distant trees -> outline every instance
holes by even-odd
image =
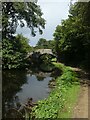
[[[52,51],[55,51],[55,41],[53,40],[47,40],[43,38],[40,38],[38,42],[37,43],[35,48],[38,49],[52,49]]]
[[[28,51],[30,51],[31,47],[28,44],[28,40],[24,37],[22,35],[14,36],[15,33],[18,25],[21,25],[19,26],[24,27],[25,25],[30,28],[31,32],[31,35],[35,36],[36,35],[36,31],[38,28],[39,33],[42,34],[42,30],[45,26],[45,21],[42,17],[43,12],[42,14],[39,4],[38,6],[37,3],[31,2],[2,2],[2,43],[3,51],[2,49],[3,57],[3,68],[10,68],[8,69],[15,68],[22,68],[20,67],[24,66],[25,56],[26,56]]]
[[[43,38],[40,38],[36,45],[38,49],[39,48],[47,48],[48,44],[47,40]]]
[[[90,2],[84,3],[80,2],[80,3],[78,2],[73,5],[71,5],[69,13],[69,18],[65,20],[62,21],[62,24],[57,26],[55,31],[54,36],[56,43],[56,49],[57,55],[59,59],[59,61],[62,61],[69,64],[70,63],[71,65],[71,63],[75,65],[75,64],[78,65],[82,64],[86,66],[90,65],[89,58],[90,60],[90,21],[89,23],[90,19]]]

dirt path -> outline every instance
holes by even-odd
[[[88,105],[89,99],[89,94],[88,94],[90,90],[90,86],[88,85],[90,85],[90,81],[88,75],[88,74],[83,71],[79,69],[75,69],[75,67],[73,70],[80,74],[80,82],[81,84],[80,91],[77,102],[75,106],[73,111],[73,115],[72,118],[89,118],[89,111],[90,113],[89,108],[89,103]]]
[[[81,86],[81,88],[78,100],[74,108],[73,114],[73,118],[88,118],[88,86]]]

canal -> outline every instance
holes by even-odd
[[[50,88],[48,86],[49,81],[53,78],[51,74],[53,73],[49,72],[44,72],[37,70],[33,71],[29,69],[30,70],[4,70],[2,74],[3,79],[2,80],[2,84],[3,90],[2,88],[3,97],[2,95],[3,99],[2,108],[3,113],[3,117],[5,117],[5,115],[8,111],[9,110],[13,108],[18,109],[18,106],[22,104],[25,104],[29,98],[32,98],[33,100],[33,102],[37,102],[37,101],[42,99],[47,98],[50,92]]]

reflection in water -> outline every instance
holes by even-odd
[[[4,114],[8,109],[13,107],[14,105],[16,108],[16,103],[18,100],[15,96],[17,92],[19,92],[21,90],[21,86],[27,82],[27,81],[26,77],[25,72],[21,71],[12,70],[14,71],[8,70],[10,71],[6,70],[8,71],[3,71],[2,76],[3,80],[2,81],[3,90],[2,88],[3,97],[2,95],[3,99],[3,106],[2,110]]]
[[[48,96],[48,94],[50,90],[48,87],[48,83],[52,78],[51,76],[50,78],[50,73],[46,73],[40,72],[36,73],[32,73],[32,71],[28,70],[30,71],[24,71],[18,70],[20,71],[12,70],[6,70],[8,71],[4,70],[2,75],[3,77],[3,107],[2,109],[3,113],[3,117],[7,111],[11,108],[14,108],[19,109],[21,105],[22,102],[22,104],[26,102],[28,98],[33,98],[34,103],[35,102],[39,100],[43,99]]]

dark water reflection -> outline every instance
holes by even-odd
[[[16,108],[17,107],[17,103],[24,103],[26,102],[28,98],[33,98],[34,103],[35,102],[42,99],[46,98],[48,96],[50,89],[48,86],[48,82],[52,79],[51,74],[52,73],[45,73],[41,72],[37,71],[39,72],[34,72],[34,73],[30,70],[26,71],[20,70],[16,71],[18,70],[5,70],[2,75],[3,79],[2,81],[3,85],[3,109],[2,107],[3,115],[4,115],[8,109],[12,108]]]

